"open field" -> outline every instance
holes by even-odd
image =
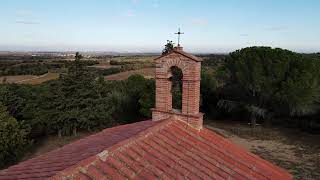
[[[206,127],[212,129],[235,143],[269,161],[287,170],[294,175],[294,179],[320,179],[320,135],[313,135],[302,132],[298,130],[279,128],[265,128],[260,126],[254,129],[245,124],[234,123],[230,122],[208,121]]]
[[[50,72],[43,75],[39,76],[38,76],[34,78],[28,79],[21,81],[20,81],[16,83],[25,84],[31,84],[33,85],[40,84],[47,81],[52,80],[59,78],[59,73],[50,73]]]
[[[0,79],[0,83],[3,83],[5,81],[7,83],[18,83],[16,82],[32,79],[38,77],[34,75],[16,75],[14,76],[1,76]]]
[[[154,78],[155,68],[142,68],[144,69],[134,70],[128,71],[119,73],[106,76],[105,75],[105,80],[124,80],[128,78],[130,76],[135,74],[139,74],[144,76],[145,78],[149,79]]]
[[[110,58],[110,61],[116,62],[120,62],[129,63],[131,62],[140,63],[138,62],[143,63],[148,63],[153,62],[154,58],[158,57],[156,56],[121,56],[117,57],[114,57]]]
[[[118,68],[121,73],[107,76],[106,77],[107,80],[120,80],[127,79],[131,75],[136,74],[140,74],[148,78],[153,78],[154,71],[152,67],[154,56],[116,56],[112,57],[108,57],[103,59],[93,59],[100,64],[95,64],[87,67],[96,69],[101,70],[105,70],[111,68]],[[4,76],[0,76],[0,83],[6,82],[7,83],[29,84],[33,85],[42,83],[50,80],[57,79],[62,68],[62,67],[57,68],[52,69],[47,73],[39,76],[35,75],[16,75]],[[17,67],[22,65],[26,66],[26,65],[30,66],[34,65],[35,66],[39,66],[39,64],[48,65],[54,64],[52,65],[60,64],[65,62],[57,62],[53,60],[47,60],[39,62],[37,61],[25,61],[13,60],[11,61],[2,61],[3,63],[12,67]],[[38,69],[35,69],[35,74],[37,73]]]
[[[50,73],[50,72],[43,75],[38,76],[32,75],[24,75],[8,76],[4,76],[0,77],[0,83],[2,83],[4,78],[5,80],[6,78],[6,83],[10,83],[25,84],[31,84],[33,85],[40,84],[47,81],[52,80],[59,78],[59,74],[57,73]]]
[[[108,69],[114,67],[121,67],[118,65],[111,65],[108,63],[100,63],[95,65],[89,66],[87,67],[102,69]]]

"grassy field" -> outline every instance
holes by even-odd
[[[0,83],[3,83],[5,81],[7,83],[15,83],[26,80],[32,79],[38,77],[34,75],[16,75],[14,76],[1,76],[0,79]]]
[[[120,68],[124,66],[127,67],[121,73],[110,75],[105,77],[106,80],[122,80],[126,79],[131,75],[136,74],[140,74],[147,78],[153,78],[154,74],[154,68],[150,68],[150,64],[152,64],[155,56],[118,56],[116,57],[112,57],[98,60],[99,64],[93,65],[88,67],[100,69],[106,69],[115,67]],[[59,76],[58,70],[57,73],[50,72],[43,75],[38,76],[34,75],[26,75],[4,76],[0,76],[0,84],[4,82],[8,83],[29,84],[35,85],[40,84],[47,81],[57,79]],[[53,63],[50,61],[42,63],[49,63],[47,64]],[[22,64],[36,64],[34,63],[25,63]],[[134,66],[136,68],[130,68]],[[137,69],[135,70],[129,70],[131,69]]]
[[[95,65],[89,66],[87,67],[102,69],[108,69],[114,67],[120,67],[117,65],[111,65],[108,63],[100,63]]]
[[[129,63],[152,63],[155,57],[156,59],[156,56],[118,56],[120,57],[116,57],[110,58],[110,61],[118,62]]]
[[[9,83],[26,84],[31,84],[33,85],[40,84],[47,81],[52,80],[59,78],[59,74],[57,73],[46,73],[46,74],[38,76],[32,75],[26,75],[8,76],[4,76],[0,77],[0,83],[3,83],[3,79],[6,79],[5,83]]]
[[[57,73],[49,73],[51,72],[47,73],[43,75],[34,77],[34,78],[27,79],[19,81],[18,81],[15,83],[22,84],[31,84],[33,85],[40,84],[47,81],[52,80],[59,78],[59,74]]]
[[[105,75],[105,80],[124,80],[128,78],[130,76],[135,74],[139,74],[144,76],[145,78],[149,79],[154,78],[155,68],[143,68],[145,69],[133,70],[119,73],[106,76]]]
[[[232,141],[233,143],[237,144],[259,156],[287,170],[294,175],[294,179],[320,179],[320,135],[313,135],[296,130],[283,128],[265,128],[260,126],[254,129],[249,126],[250,125],[230,122],[214,121],[206,121],[206,127],[215,131]]]

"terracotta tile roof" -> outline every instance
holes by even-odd
[[[16,165],[12,166],[7,169],[0,171],[0,180],[21,179],[45,179],[54,175],[58,172],[63,170],[83,160],[95,155],[119,142],[129,138],[150,127],[158,123],[150,120],[141,122],[125,125],[118,126],[113,128],[109,128],[102,131],[98,133],[77,141],[45,154],[20,163]]]
[[[226,139],[212,131],[205,128],[199,131],[192,128],[181,121],[168,119],[161,122],[141,132],[134,136],[107,148],[98,154],[90,157],[56,174],[52,179],[152,179],[181,179],[185,178],[194,179],[279,179],[284,180],[292,178],[290,174],[284,170],[235,145]],[[102,142],[97,143],[93,142],[97,145]]]

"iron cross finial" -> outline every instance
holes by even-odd
[[[178,47],[180,47],[180,35],[183,34],[185,34],[179,30],[181,29],[179,28],[177,33],[174,33],[178,35]]]

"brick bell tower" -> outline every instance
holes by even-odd
[[[155,108],[152,109],[152,117],[153,121],[156,121],[170,118],[180,120],[185,122],[191,126],[197,129],[202,129],[203,123],[203,113],[199,112],[200,97],[201,63],[201,59],[188,53],[184,52],[182,47],[178,44],[172,51],[165,55],[159,57],[155,59],[156,67],[155,79],[156,81],[156,93]],[[172,77],[171,68],[175,66],[182,70],[183,75],[182,80],[182,107],[181,111],[172,108],[172,96],[171,91],[172,83],[169,78]]]

